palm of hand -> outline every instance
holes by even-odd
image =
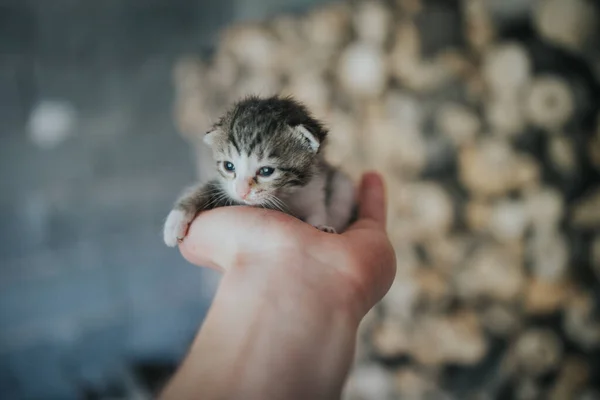
[[[230,207],[217,209],[200,214],[190,226],[188,235],[180,246],[180,250],[186,259],[194,264],[211,267],[227,272],[243,269],[258,275],[276,275],[285,281],[294,282],[295,288],[307,291],[307,295],[316,296],[325,300],[334,298],[352,302],[360,318],[387,292],[395,275],[395,254],[385,231],[385,206],[383,185],[378,175],[369,174],[364,177],[359,194],[360,212],[359,220],[342,234],[333,234],[322,232],[295,218],[279,212],[248,207]]]

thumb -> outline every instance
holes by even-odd
[[[386,219],[386,207],[385,192],[383,180],[380,174],[373,172],[369,172],[364,175],[362,179],[359,191],[359,202],[360,206],[359,213],[359,219],[367,219],[373,221],[382,228],[385,229]]]

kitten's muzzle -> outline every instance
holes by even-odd
[[[243,200],[246,200],[251,193],[251,189],[252,189],[251,185],[248,181],[244,181],[242,182],[236,182],[235,187],[236,194]]]

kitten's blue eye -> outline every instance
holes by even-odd
[[[231,172],[235,171],[235,167],[233,163],[229,162],[225,162],[224,165],[224,169]]]
[[[273,174],[274,170],[274,168],[270,167],[262,167],[261,169],[260,167],[258,174],[263,177],[267,177]]]

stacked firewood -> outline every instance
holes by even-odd
[[[356,366],[346,390],[347,399],[600,399],[600,323],[600,89],[597,82],[600,65],[600,28],[596,4],[586,0],[542,0],[535,2],[495,2],[484,0],[398,0],[394,1],[364,1],[329,5],[301,15],[284,15],[259,23],[238,24],[226,30],[209,61],[188,55],[175,66],[176,103],[175,116],[180,131],[198,147],[199,175],[211,165],[199,138],[230,103],[247,94],[289,94],[304,102],[330,129],[327,158],[356,177],[369,168],[384,172],[389,188],[389,232],[397,253],[398,273],[391,291],[362,323]]]

